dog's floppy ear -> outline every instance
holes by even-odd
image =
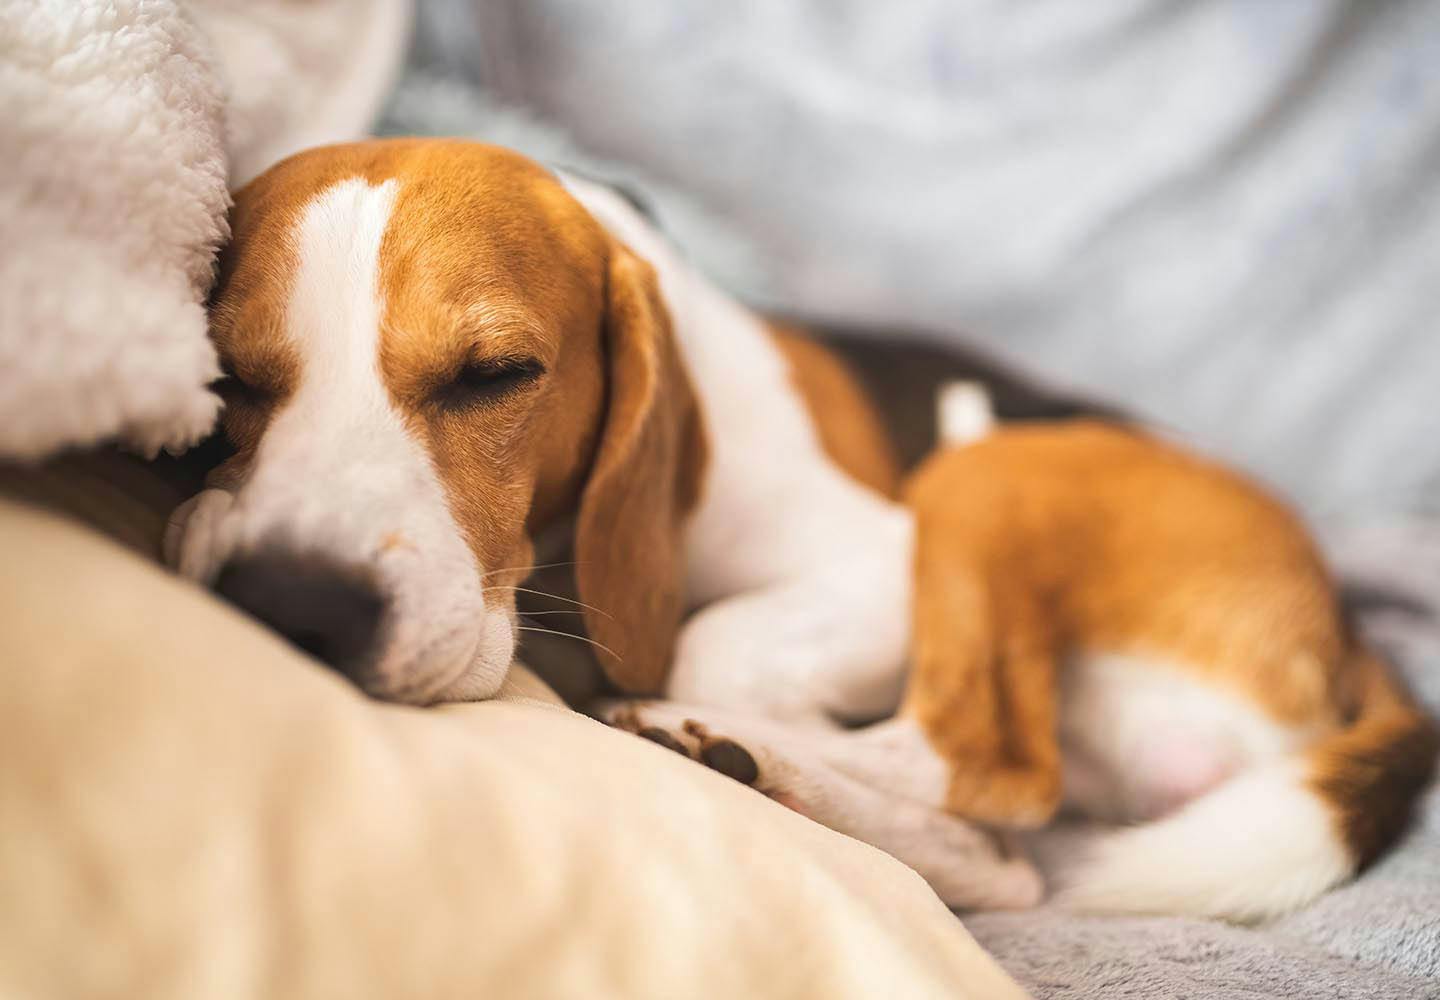
[[[618,244],[614,246],[608,271],[605,340],[608,394],[607,411],[593,467],[582,494],[576,530],[576,574],[580,598],[594,609],[584,612],[589,636],[608,649],[595,652],[609,680],[628,693],[658,693],[663,685],[682,613],[684,573],[681,533],[683,519],[697,500],[706,449],[698,408],[671,333],[669,316],[660,297],[652,268]]]

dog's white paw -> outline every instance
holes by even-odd
[[[228,548],[224,536],[228,514],[234,502],[234,494],[220,489],[206,489],[187,500],[174,510],[167,521],[162,548],[165,562],[180,575],[207,584],[212,583]]]

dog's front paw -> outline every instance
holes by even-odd
[[[958,908],[1020,908],[1035,905],[1045,894],[1041,876],[1027,859],[1013,851],[1003,850],[993,835],[937,807],[925,805],[857,780],[826,762],[821,747],[834,744],[835,734],[806,730],[786,732],[773,721],[705,707],[662,701],[616,701],[598,703],[591,711],[600,720],[658,744],[751,787],[807,818],[884,850],[920,872],[946,904]]]
[[[756,786],[760,778],[760,768],[754,755],[738,741],[723,735],[713,734],[707,725],[667,703],[616,700],[599,703],[593,711],[597,718],[614,727],[634,734],[700,763],[745,785]]]
[[[688,718],[682,725],[685,732],[695,740],[699,750],[698,759],[711,769],[749,786],[755,786],[760,778],[759,766],[754,755],[742,744],[725,736],[714,736],[702,723]]]
[[[202,491],[175,508],[167,522],[162,547],[165,562],[180,575],[209,584],[217,572],[228,545],[222,535],[228,522],[227,517],[236,497],[229,491],[211,488]]]

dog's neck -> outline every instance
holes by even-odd
[[[826,454],[786,360],[765,321],[696,270],[632,204],[609,188],[565,175],[566,187],[609,231],[654,266],[676,337],[702,410],[709,448],[702,495],[687,532],[687,596],[692,604],[702,604],[793,572],[814,556],[819,537],[838,531],[868,534],[874,521],[890,520],[889,504],[845,475]],[[777,506],[797,502],[814,515],[781,536],[756,528],[774,521]]]

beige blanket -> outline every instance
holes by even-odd
[[[1007,997],[1023,995],[913,873],[875,850],[820,828],[757,794],[638,739],[614,732],[558,706],[543,687],[520,672],[498,702],[425,711],[376,704],[224,605],[88,530],[9,501],[0,502],[0,734],[0,995],[33,997],[266,998],[746,997]]]

